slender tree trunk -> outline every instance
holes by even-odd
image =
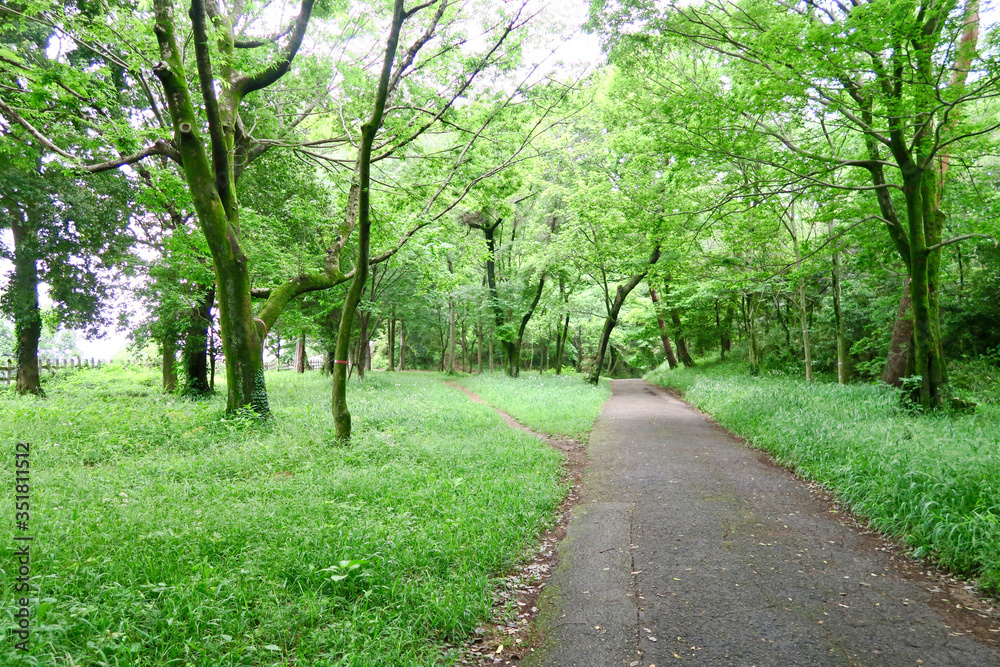
[[[479,375],[483,373],[483,362],[482,358],[483,340],[483,325],[481,312],[480,310],[477,332],[477,336],[478,340],[477,345],[477,362]]]
[[[332,402],[336,436],[338,440],[345,443],[349,441],[351,433],[351,419],[346,400],[346,367],[341,361],[346,360],[353,317],[361,296],[368,273],[370,238],[370,170],[371,154],[376,134],[382,123],[384,110],[388,93],[389,81],[396,52],[401,25],[405,19],[403,0],[395,0],[392,21],[372,115],[361,128],[361,144],[359,149],[355,172],[357,180],[352,185],[347,207],[356,211],[358,230],[358,252],[354,275],[347,294],[337,341],[337,355],[333,377]]]
[[[568,341],[570,316],[568,311],[565,316],[564,323],[561,333],[557,331],[557,355],[555,365],[555,373],[560,376],[561,373],[566,344]]]
[[[323,332],[322,338],[324,353],[323,371],[332,376],[334,369],[334,359],[336,359],[336,334],[339,328],[339,323],[341,316],[341,310],[338,308],[331,308],[322,318],[320,322]]]
[[[751,375],[758,375],[760,371],[760,357],[759,353],[757,329],[755,322],[755,305],[752,293],[745,295],[745,304],[744,313],[748,344],[748,362]]]
[[[807,303],[805,289],[805,278],[801,275],[802,265],[802,256],[796,228],[796,222],[794,214],[794,199],[789,208],[789,219],[786,225],[792,239],[796,265],[800,273],[798,284],[798,308],[800,312],[800,322],[802,334],[806,381],[812,381],[813,377],[811,354],[811,344],[809,332]]]
[[[463,317],[461,325],[461,342],[463,362],[462,367],[463,372],[470,372],[471,370],[469,361],[469,348],[467,336],[467,323],[468,319],[467,312],[467,307],[463,304]]]
[[[489,348],[488,352],[489,356],[489,363],[491,374],[494,370],[494,361],[493,338],[493,333],[491,330],[489,341]]]
[[[439,371],[443,372],[447,369],[448,353],[448,341],[446,332],[442,330],[440,333],[439,339],[441,351],[439,363]]]
[[[357,351],[355,355],[355,364],[357,368],[360,380],[364,378],[364,374],[368,367],[367,361],[370,349],[368,337],[370,313],[359,312],[356,316],[359,321],[359,335],[357,343]]]
[[[652,301],[660,332],[661,339],[669,368],[672,369],[676,368],[678,364],[668,337],[666,325],[662,313],[658,297],[654,287],[650,286],[650,297]]]
[[[388,354],[389,358],[388,371],[395,371],[395,352],[396,326],[395,312],[394,310],[389,322],[388,332],[389,344]]]
[[[405,354],[406,332],[403,321],[399,320],[400,336],[399,361],[399,371],[405,371]]]
[[[452,374],[456,373],[455,362],[455,317],[454,300],[449,297],[449,322],[448,345],[448,352],[447,371]]]
[[[214,326],[210,326],[208,331],[209,339],[209,363],[210,367],[209,384],[209,390],[214,392],[215,377],[216,371],[216,360],[217,350],[215,341]]]
[[[841,307],[841,290],[839,256],[835,246],[831,256],[831,270],[833,299],[835,322],[835,337],[837,360],[837,375],[839,384],[846,384],[848,380],[848,367],[845,328]],[[829,230],[831,237],[833,230],[833,221],[829,226]]]
[[[301,331],[296,341],[294,360],[295,371],[298,373],[305,373],[306,362],[305,331]]]
[[[23,216],[11,215],[11,226],[14,243],[14,272],[9,290],[14,312],[17,366],[16,381],[16,393],[21,394],[43,395],[40,379],[38,356],[38,347],[42,329],[42,321],[39,307],[37,258],[39,250],[36,228],[30,211]]]

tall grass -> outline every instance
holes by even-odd
[[[804,478],[816,480],[831,488],[856,513],[867,518],[875,528],[902,539],[914,547],[918,555],[927,555],[956,573],[979,578],[981,589],[992,594],[1000,593],[1000,405],[981,405],[974,415],[916,415],[902,407],[898,391],[885,386],[812,383],[785,377],[754,377],[736,372],[733,366],[723,365],[701,370],[655,370],[646,377],[651,382],[680,389],[688,400],[714,417],[725,427],[769,452]]]
[[[49,384],[47,399],[23,398],[0,392],[0,421],[7,429],[0,480],[2,506],[13,509],[13,442],[31,442],[33,584],[40,588],[30,655],[15,652],[9,642],[0,648],[0,665],[234,666],[239,665],[379,665],[450,664],[455,658],[448,648],[491,613],[491,586],[548,522],[562,495],[560,457],[537,439],[507,427],[489,407],[455,400],[455,390],[428,374],[373,374],[350,389],[356,432],[350,447],[334,446],[328,379],[317,374],[269,373],[267,379],[276,418],[266,425],[222,418],[223,396],[200,402],[161,396],[155,373],[112,368],[73,375]],[[13,628],[14,600],[5,594],[0,609],[0,631]],[[0,587],[11,592],[16,574],[9,558],[0,565]]]
[[[606,380],[595,386],[586,383],[583,377],[577,374],[566,374],[562,375],[525,373],[516,379],[501,373],[492,373],[464,377],[460,383],[487,402],[505,411],[522,423],[545,434],[568,436],[585,441],[610,393]]]

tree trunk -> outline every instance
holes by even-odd
[[[720,360],[724,360],[725,354],[731,350],[732,342],[732,326],[735,315],[735,308],[730,304],[727,309],[726,318],[720,336]]]
[[[192,307],[191,318],[191,323],[185,336],[183,353],[186,376],[185,394],[200,395],[210,392],[210,386],[207,354],[208,346],[208,333],[212,327],[212,309],[215,299],[215,288],[214,284],[207,287],[200,287],[201,297],[196,305]]]
[[[180,154],[184,173],[200,225],[213,259],[219,298],[219,314],[228,388],[227,413],[233,413],[248,405],[259,415],[269,414],[262,364],[263,343],[267,333],[265,321],[255,319],[252,312],[248,263],[241,242],[233,163],[233,134],[242,90],[223,88],[226,97],[221,105],[212,86],[203,86],[211,143],[211,159],[206,152],[198,118],[185,82],[186,72],[177,38],[171,2],[154,1],[156,35],[162,60],[153,67],[154,73],[163,84],[174,130],[174,142]],[[207,81],[212,77],[204,10],[202,3],[192,3],[192,22],[198,35],[194,40],[199,77]]]
[[[365,371],[369,368],[367,362],[370,349],[368,338],[370,313],[360,312],[355,315],[359,320],[359,333],[354,361],[355,366],[358,371],[359,379],[363,379]]]
[[[446,330],[440,331],[439,339],[441,351],[439,362],[439,371],[444,372],[447,367],[448,354],[447,353],[448,343]]]
[[[683,328],[678,309],[672,308],[670,314],[674,328],[677,351],[677,357],[684,366],[689,368],[696,365],[689,353],[686,341],[683,332]]]
[[[910,291],[910,280],[908,276],[904,281],[903,290],[899,303],[890,343],[887,359],[881,378],[882,382],[898,387],[902,387],[902,379],[909,376],[912,367],[911,356],[913,329],[913,323],[910,313],[911,306]]]
[[[305,331],[300,331],[298,338],[297,337],[294,358],[295,373],[304,373],[306,366],[306,349],[305,344],[306,342]]]
[[[455,362],[455,319],[454,300],[449,297],[449,323],[448,346],[447,371],[451,374],[456,373]]]
[[[17,369],[16,378],[16,393],[42,395],[38,358],[38,345],[42,329],[42,321],[39,307],[37,258],[39,242],[35,225],[31,219],[32,211],[21,216],[12,215],[10,219],[14,245],[14,270],[9,291],[12,303],[15,327]]]
[[[746,294],[742,303],[748,342],[748,360],[749,370],[751,375],[758,375],[760,371],[760,360],[757,331],[755,323],[755,305],[752,293]]]
[[[162,387],[163,391],[167,393],[174,392],[177,387],[176,355],[176,344],[172,338],[165,338],[161,343],[161,367]]]
[[[644,278],[651,267],[658,261],[660,254],[660,246],[656,246],[642,271],[632,276],[626,283],[618,285],[615,297],[611,304],[606,303],[607,315],[598,348],[597,358],[591,374],[588,378],[588,382],[595,385],[598,383],[607,347],[613,330],[617,323],[617,318],[626,298],[631,292]]]
[[[478,373],[482,375],[483,371],[482,351],[483,345],[483,324],[480,310],[477,332],[477,357]]]
[[[389,345],[388,352],[389,362],[387,371],[395,371],[395,350],[396,328],[396,324],[395,311],[393,311],[388,327],[388,341]]]
[[[796,266],[800,274],[798,282],[798,291],[800,318],[803,346],[803,353],[805,368],[805,375],[808,382],[813,380],[811,353],[811,343],[810,338],[804,276],[801,275],[802,265],[801,251],[797,233],[793,199],[789,207],[788,221],[784,224],[792,237]]]
[[[210,368],[209,373],[209,390],[214,392],[215,377],[216,371],[216,360],[217,350],[215,342],[214,326],[210,326],[208,331],[209,339],[209,364]]]
[[[668,337],[667,330],[660,306],[658,296],[654,288],[650,285],[650,297],[652,301],[660,332],[661,339],[669,368],[672,369],[676,368],[678,364]]]
[[[406,332],[403,321],[399,321],[400,336],[399,359],[399,371],[405,371],[405,354]]]
[[[462,367],[463,372],[470,372],[469,348],[467,336],[467,323],[468,319],[467,312],[467,307],[463,304],[463,317],[461,325],[461,342],[463,362]]]
[[[832,291],[835,320],[835,338],[837,361],[838,384],[846,384],[848,379],[848,368],[845,329],[841,307],[841,291],[839,257],[835,246],[831,256]],[[829,228],[831,236],[833,231],[833,222],[831,221]]]
[[[406,18],[402,0],[395,0],[392,20],[373,110],[371,117],[361,128],[361,144],[359,148],[355,172],[357,179],[352,185],[348,200],[348,215],[357,214],[358,238],[358,250],[355,272],[348,290],[337,340],[337,356],[333,378],[332,404],[336,436],[339,441],[348,443],[351,433],[351,418],[346,401],[346,362],[353,316],[360,300],[368,272],[370,241],[370,179],[371,153],[376,134],[382,123],[392,68],[395,57],[401,25]]]
[[[540,277],[533,301],[522,317],[517,334],[516,344],[510,344],[511,348],[509,354],[510,360],[509,375],[515,378],[519,376],[520,364],[520,357],[524,334],[527,326],[540,300],[541,295],[543,291],[545,280],[545,273],[543,272]]]
[[[558,338],[557,341],[557,355],[555,365],[555,374],[560,375],[562,369],[566,343],[568,342],[570,316],[568,312],[567,312],[561,334],[557,331]]]

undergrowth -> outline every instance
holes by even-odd
[[[1,504],[14,507],[14,442],[31,443],[31,583],[41,589],[32,605],[32,651],[27,655],[15,651],[10,641],[0,648],[0,665],[234,666],[239,665],[377,665],[452,664],[456,653],[448,648],[466,637],[491,611],[490,592],[498,576],[513,565],[550,518],[562,496],[560,456],[534,437],[507,427],[489,407],[455,399],[455,390],[429,374],[372,374],[362,383],[352,383],[349,399],[356,426],[350,447],[335,447],[328,379],[317,374],[268,373],[273,421],[223,419],[224,393],[202,401],[162,396],[156,372],[111,368],[69,375],[49,382],[45,400],[0,393],[0,422],[6,425]],[[0,628],[6,637],[14,626],[15,600],[7,594],[0,609]],[[0,587],[12,592],[17,571],[9,557],[0,567]]]
[[[978,578],[982,591],[996,595],[1000,588],[1000,405],[982,405],[971,415],[946,414],[917,415],[903,407],[897,390],[882,385],[838,385],[778,376],[752,377],[732,364],[718,364],[694,369],[658,369],[648,374],[646,380],[682,391],[686,399],[715,418],[723,426],[769,452],[804,478],[819,481],[835,492],[855,513],[868,519],[873,527],[908,542],[918,555],[926,555],[957,574]]]
[[[549,374],[523,373],[519,378],[512,378],[501,372],[468,376],[461,379],[460,383],[490,404],[504,410],[520,422],[537,431],[552,435],[567,436],[585,441],[611,392],[605,379],[596,386],[588,384],[580,374]]]

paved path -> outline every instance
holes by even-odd
[[[682,402],[640,380],[613,381],[613,392],[591,436],[581,498],[560,549],[561,563],[539,601],[544,644],[526,664],[543,667],[642,665],[788,666],[999,666],[1000,654],[967,636],[952,636],[943,619],[928,604],[927,588],[900,575],[870,537],[837,521],[826,505],[788,472],[769,463],[763,454],[745,447]]]

